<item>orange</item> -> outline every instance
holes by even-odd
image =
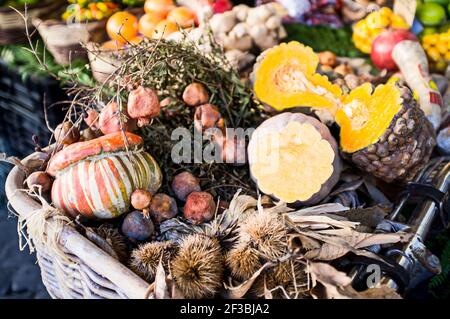
[[[177,24],[181,27],[184,28],[191,27],[194,25],[196,17],[195,13],[193,12],[189,9],[185,7],[180,6],[180,7],[175,8],[168,13],[167,20],[168,20]]]
[[[117,42],[119,41],[114,40],[110,40],[105,42],[101,45],[101,49],[109,51],[118,50],[122,47],[122,43]]]
[[[164,20],[164,18],[160,13],[156,12],[155,12],[145,14],[140,18],[139,23],[139,33],[140,33],[145,36],[151,38],[153,34],[153,31],[156,26],[160,21]]]
[[[177,25],[173,22],[166,20],[162,20],[164,21],[159,22],[156,26],[153,33],[153,38],[156,39],[162,38],[166,38],[171,34],[175,32],[179,31],[179,29]]]
[[[173,0],[146,0],[144,7],[145,12],[148,13],[154,12],[158,12],[162,14],[163,14],[165,18],[171,9],[172,10],[175,6]]]
[[[109,18],[107,23],[106,28],[108,34],[111,39],[116,40],[122,43],[125,43],[129,41],[133,38],[137,36],[138,32],[138,21],[137,17],[130,13],[125,11],[121,11],[114,14]]]
[[[130,44],[137,45],[143,41],[143,38],[140,36],[136,36],[138,37],[135,37],[128,42],[132,43]]]

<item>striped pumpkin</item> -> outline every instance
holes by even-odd
[[[79,214],[92,218],[107,219],[116,217],[130,210],[130,198],[133,191],[137,189],[146,189],[153,193],[157,191],[161,184],[162,175],[159,167],[151,155],[141,149],[143,142],[140,137],[131,133],[126,133],[126,143],[121,133],[114,133],[90,141],[73,144],[55,155],[50,162],[47,171],[51,175],[55,177],[51,193],[53,204],[68,214],[75,217]]]

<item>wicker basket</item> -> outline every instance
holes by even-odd
[[[9,7],[0,7],[0,45],[14,44],[23,43],[27,41],[26,31],[24,21],[17,12]],[[48,0],[35,5],[28,6],[27,11],[28,16],[32,19],[49,13],[59,8],[63,0]],[[28,27],[32,27],[31,22]],[[29,30],[31,34],[33,30]]]
[[[140,299],[148,297],[150,285],[118,261],[109,255],[83,236],[71,226],[66,224],[59,235],[59,246],[73,262],[69,263],[63,258],[49,252],[48,248],[34,241],[37,253],[37,259],[39,264],[44,285],[52,298],[65,299],[116,299],[121,298]],[[27,217],[33,212],[40,210],[42,206],[22,191],[25,174],[16,166],[8,176],[5,186],[6,194],[12,208],[22,217]],[[23,163],[32,160],[33,154],[24,159]]]
[[[33,24],[38,30],[48,49],[52,54],[57,63],[63,65],[68,65],[72,61],[76,59],[87,59],[86,50],[82,47],[82,43],[86,43],[89,41],[101,42],[106,39],[106,25],[107,19],[77,24],[68,24],[64,21],[53,19],[43,20],[45,19],[36,18],[32,20]]]
[[[110,76],[117,68],[120,64],[120,61],[117,60],[111,52],[103,50],[97,44],[93,42],[89,42],[87,45],[88,55],[91,71],[94,78],[96,80],[100,83],[106,82]]]

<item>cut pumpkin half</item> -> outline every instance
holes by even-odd
[[[328,195],[330,191],[339,179],[341,168],[341,163],[338,153],[338,147],[336,142],[325,125],[313,118],[299,113],[283,113],[267,120],[257,128],[253,134],[248,147],[248,156],[251,174],[261,191],[284,202],[294,204],[312,204],[316,203]]]
[[[367,83],[355,89],[348,95],[343,98],[341,107],[336,113],[336,121],[340,127],[340,147],[359,168],[387,182],[397,181],[404,182],[411,181],[429,159],[435,144],[435,135],[430,122],[426,118],[409,89],[395,82],[388,82],[387,84],[378,86],[373,90],[372,85]]]
[[[266,51],[259,59],[254,69],[253,78],[254,91],[259,100],[278,110],[300,106],[310,107],[318,111],[328,111],[340,127],[340,146],[343,153],[362,170],[388,182],[396,181],[405,182],[412,180],[429,159],[436,143],[434,130],[408,88],[392,81],[373,89],[371,83],[366,83],[344,95],[339,87],[330,83],[327,77],[315,73],[319,59],[312,49],[297,42],[283,43]],[[314,188],[311,183],[311,189],[304,188],[305,194],[285,195],[285,199],[297,197],[302,200],[304,195]],[[299,159],[297,163],[301,163],[310,171],[301,174],[308,174],[315,169]],[[259,182],[260,188],[266,192],[270,191],[264,182]],[[317,159],[310,154],[311,161]],[[296,176],[301,173],[291,173]],[[289,129],[293,129],[290,124]]]
[[[254,91],[258,99],[262,102],[278,111],[295,107],[308,107],[328,110],[332,115],[336,112],[342,92],[339,86],[332,84],[326,76],[315,73],[319,63],[319,59],[312,49],[298,42],[294,42],[284,43],[267,50],[261,54],[254,68],[252,76],[253,81]]]

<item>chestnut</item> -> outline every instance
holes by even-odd
[[[98,130],[99,126],[99,113],[94,109],[89,109],[86,111],[86,115],[84,118],[85,123],[87,124],[89,128],[93,130],[93,131]]]
[[[227,137],[223,142],[221,151],[222,161],[225,163],[232,164],[238,166],[246,164],[247,159],[246,152],[246,143],[245,139],[235,136],[232,137]]]
[[[130,200],[131,198],[131,204],[135,209],[143,211],[144,216],[149,217],[148,213],[149,213],[148,209],[152,200],[152,195],[149,191],[142,189],[136,189],[132,194]]]
[[[335,54],[333,52],[329,51],[324,51],[319,53],[318,52],[319,61],[321,65],[333,67],[336,66],[337,62],[337,58]]]
[[[188,220],[195,224],[200,224],[212,220],[215,214],[216,206],[213,196],[209,193],[205,192],[192,192],[187,198],[184,208],[184,217]]]

